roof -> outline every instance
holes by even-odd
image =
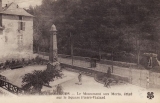
[[[3,7],[2,6],[3,11],[4,11],[9,8],[12,3],[13,5],[13,2],[6,5],[9,5],[6,7],[7,6]]]
[[[29,14],[27,11],[22,8],[17,7],[19,8],[15,7],[10,7],[13,5],[19,6],[15,3],[13,2],[9,4],[7,4],[8,6],[7,7],[3,7],[3,9],[0,13],[1,14],[6,14],[13,15],[17,15],[26,16],[33,17],[33,15]]]

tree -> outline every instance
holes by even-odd
[[[36,70],[32,72],[34,73],[30,73],[26,74],[25,75],[22,79],[22,84],[23,82],[22,89],[25,90],[26,92],[33,93],[41,93],[41,90],[44,84],[45,85],[47,84],[49,87],[49,82],[54,81],[55,76],[56,77],[60,77],[61,76],[58,69],[56,69],[56,65],[53,69],[47,69],[43,71],[42,70],[38,71]]]
[[[107,47],[110,46],[118,44],[117,49],[114,50],[114,52],[125,52],[129,54],[138,55],[133,58],[135,58],[140,58],[141,54],[145,52],[154,52],[158,53],[159,41],[160,38],[159,33],[159,26],[154,24],[158,24],[160,13],[159,8],[160,10],[160,0],[101,0],[59,0],[55,1],[51,0],[43,0],[42,5],[34,8],[30,7],[29,11],[34,14],[35,18],[34,19],[34,31],[36,35],[37,33],[41,37],[45,39],[45,41],[49,40],[49,34],[50,34],[49,30],[53,22],[57,26],[58,32],[58,52],[62,54],[70,54],[70,48],[69,35],[71,32],[74,36],[74,48],[86,49],[94,51],[104,52],[111,52]],[[117,60],[124,60],[120,54]],[[42,41],[42,43],[47,49],[47,43]],[[74,53],[83,56],[83,50],[80,54],[80,52]],[[138,59],[137,60],[137,64],[138,63]]]

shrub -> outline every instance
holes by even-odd
[[[58,71],[56,68],[56,66],[54,66],[53,69],[47,69],[43,71],[39,70],[39,71],[36,70],[32,72],[34,73],[30,73],[26,74],[25,75],[22,79],[22,84],[23,82],[22,89],[23,89],[27,92],[31,92],[31,94],[34,93],[32,94],[37,93],[41,93],[41,90],[44,84],[45,85],[47,84],[49,87],[49,82],[54,81],[55,76],[56,77],[60,77],[59,69]]]

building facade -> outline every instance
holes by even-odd
[[[0,0],[0,57],[1,59],[8,58],[15,58],[16,55],[18,59],[19,58],[24,58],[31,54],[33,54],[33,16],[25,11],[24,9],[20,8],[19,7],[15,2],[8,4],[7,3],[5,7],[2,7],[2,0]]]

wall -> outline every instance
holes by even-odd
[[[25,22],[25,31],[19,31],[18,28],[18,22],[19,22],[22,20],[19,20],[19,16],[7,15],[3,15],[2,18],[2,23],[5,28],[3,31],[3,34],[0,34],[0,49],[1,47],[0,53],[0,57],[1,61],[5,59],[17,58],[21,58],[23,57],[25,58],[33,54],[33,18],[31,17],[23,17],[23,19],[22,21]],[[18,43],[18,35],[23,35],[23,39],[22,40],[23,44],[22,48],[19,48]]]

